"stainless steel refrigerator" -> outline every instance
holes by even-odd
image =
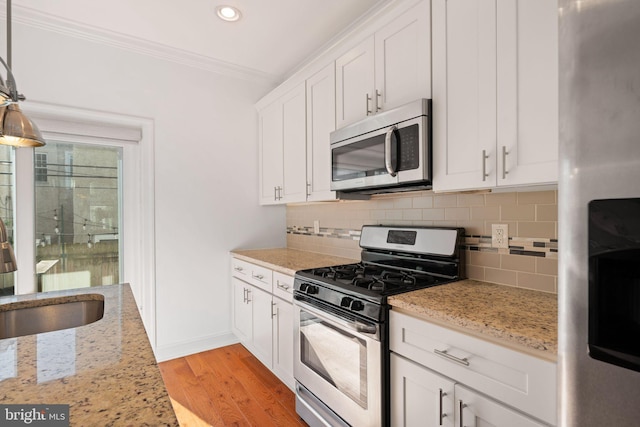
[[[640,0],[559,0],[560,79],[559,284],[559,426],[640,426]]]

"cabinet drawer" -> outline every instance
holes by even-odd
[[[273,294],[286,301],[291,302],[293,301],[293,291],[294,277],[290,276],[277,272],[273,272]]]
[[[551,362],[437,325],[418,318],[391,310],[390,315],[390,346],[391,350],[446,376],[549,423],[555,425],[556,413],[556,364]]]
[[[270,269],[247,262],[236,258],[232,258],[232,275],[270,293],[272,292],[272,281],[273,277]]]

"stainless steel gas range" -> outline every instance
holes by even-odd
[[[294,374],[296,381],[296,411],[311,426],[344,426],[373,427],[389,425],[389,401],[388,296],[452,282],[464,277],[461,244],[465,229],[459,228],[363,226],[360,242],[361,263],[297,271],[294,283]]]

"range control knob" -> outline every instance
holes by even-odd
[[[353,301],[353,299],[348,297],[343,297],[341,300],[340,306],[342,307],[349,308],[351,304]]]
[[[300,291],[305,293],[308,294],[317,294],[318,292],[318,287],[311,284],[306,283],[302,283],[300,286]]]
[[[357,300],[353,300],[355,301],[352,301],[349,308],[354,311],[361,311],[364,309],[364,305],[363,302]]]

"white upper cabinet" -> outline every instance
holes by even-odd
[[[318,201],[335,199],[335,192],[330,190],[331,176],[330,133],[335,130],[335,66],[331,64],[306,80],[307,118],[307,201]]]
[[[305,86],[303,82],[270,104],[259,111],[259,143],[261,204],[275,204],[306,201],[306,169],[304,160],[306,156],[306,109]]]
[[[282,99],[283,122],[283,185],[281,197],[281,201],[285,203],[306,201],[306,166],[305,162],[306,154],[306,93],[304,82],[291,91]]]
[[[373,103],[377,109],[386,110],[394,108],[420,98],[431,98],[431,19],[430,0],[421,2],[391,22],[375,33],[375,94],[379,99]]]
[[[277,203],[278,199],[278,195],[283,182],[283,152],[282,137],[283,133],[282,124],[282,110],[281,103],[277,101],[269,105],[259,112],[259,146],[260,190],[260,204],[270,204]]]
[[[339,128],[359,120],[372,113],[372,97],[374,93],[374,41],[372,37],[367,39],[336,60],[335,66],[337,79],[336,84],[336,123]]]
[[[380,111],[392,108],[420,98],[430,98],[431,91],[430,70],[430,0],[424,0],[387,24],[336,60],[336,127],[340,128]]]
[[[513,185],[557,182],[558,172],[558,141],[559,135],[558,114],[558,0],[499,0],[497,11],[497,47],[499,52],[497,66],[497,130],[498,152],[498,185]]]
[[[558,124],[558,14],[557,0],[433,0],[432,40],[433,44],[433,112],[434,191],[447,191],[508,186],[553,183],[557,181]]]

